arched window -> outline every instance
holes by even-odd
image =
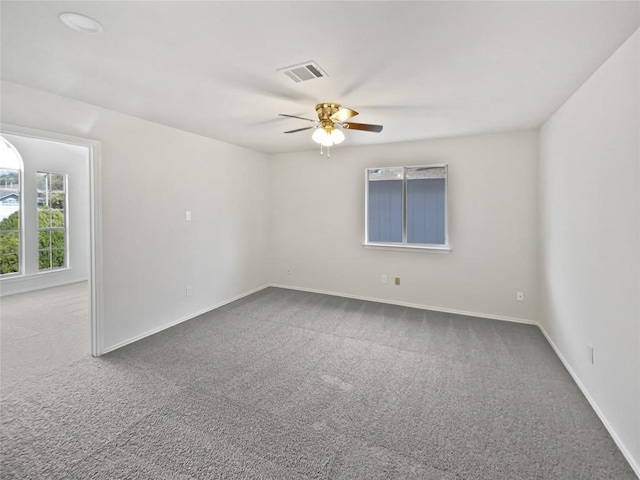
[[[22,254],[22,225],[21,218],[23,161],[17,150],[5,139],[0,136],[0,271],[0,275],[16,274],[21,272]]]

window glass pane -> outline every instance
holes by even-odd
[[[57,174],[53,173],[51,174],[50,175],[50,188],[52,192],[62,192],[65,190],[64,187],[64,179],[65,175],[63,174]]]
[[[407,181],[407,242],[421,244],[436,244],[441,245],[445,244],[445,178],[421,178]]]
[[[51,247],[57,249],[64,249],[64,238],[65,234],[64,230],[55,230],[51,231]]]
[[[17,171],[22,171],[22,161],[19,154],[15,148],[4,138],[0,136],[0,167],[5,169],[9,169]]]
[[[20,171],[12,169],[0,169],[0,188],[4,190],[19,191],[19,175]]]
[[[19,272],[19,258],[18,254],[0,254],[0,274],[4,275],[5,274],[15,273]]]
[[[373,169],[368,171],[368,203],[367,210],[368,242],[385,242],[401,243],[403,235],[402,229],[403,215],[403,167],[397,168]]]
[[[19,254],[19,236],[18,232],[11,232],[9,233],[5,232],[0,234],[0,254]]]
[[[12,169],[0,169],[0,230],[19,230],[19,225],[20,189],[20,171]]]
[[[49,249],[51,246],[51,232],[48,230],[44,231],[42,231],[38,232],[38,241],[39,249]]]
[[[64,215],[64,211],[53,209],[55,210],[51,210],[51,225],[54,227],[63,227],[64,225],[65,216]]]
[[[65,265],[64,253],[64,249],[53,249],[52,252],[52,266],[53,268],[64,267]]]
[[[47,185],[48,174],[44,172],[37,172],[37,190],[40,191],[44,192],[44,191],[48,190]]]
[[[368,170],[368,179],[371,183],[373,181],[394,180],[402,180],[403,178],[404,167],[389,167],[385,168],[373,169]]]
[[[446,167],[414,167],[406,169],[407,185],[407,242],[415,244],[433,244],[442,245],[446,244],[445,233],[445,204],[446,182]]]
[[[20,226],[20,213],[18,208],[10,214],[1,220],[0,221],[0,231],[18,231]]]
[[[48,190],[48,174],[41,172],[37,172],[37,202],[38,208],[46,206],[48,198],[47,196]]]
[[[47,269],[51,268],[51,251],[49,250],[40,250],[39,253],[39,268],[40,270]]]
[[[47,228],[51,226],[51,210],[47,208],[40,208],[42,209],[38,209],[38,227],[41,228]]]
[[[427,166],[423,167],[410,167],[406,168],[406,176],[407,180],[420,179],[433,179],[435,178],[442,179],[446,178],[447,171],[445,166],[439,167],[430,167]]]
[[[50,201],[50,207],[54,209],[63,210],[64,210],[65,204],[65,193],[63,192],[53,192],[50,196],[51,200]]]

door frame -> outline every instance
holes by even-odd
[[[90,247],[89,274],[90,306],[89,310],[90,322],[90,354],[96,358],[104,353],[103,330],[103,310],[102,249],[102,228],[101,177],[101,142],[96,140],[72,136],[55,132],[41,130],[9,124],[1,123],[0,128],[1,132],[13,135],[70,144],[87,148],[88,153],[89,191],[90,206],[89,211],[89,235]]]

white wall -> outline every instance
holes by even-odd
[[[535,131],[520,132],[366,147],[336,147],[329,159],[315,151],[272,156],[270,221],[271,231],[272,282],[283,285],[490,316],[531,321],[537,321],[537,174],[538,138]],[[364,249],[364,168],[397,165],[448,163],[449,237],[453,249],[450,254]],[[381,274],[401,277],[401,286],[381,283]],[[516,301],[516,291],[525,292],[525,302]],[[368,135],[363,132],[353,132],[348,135]]]
[[[5,295],[79,281],[87,280],[89,275],[89,163],[87,148],[56,142],[3,133],[4,137],[19,151],[24,164],[23,179],[24,183],[23,187],[24,229],[25,254],[23,258],[23,274],[18,276],[4,277],[0,280],[0,294]],[[69,231],[67,269],[39,272],[38,263],[36,176],[38,171],[61,173],[66,173],[68,177],[68,225]]]
[[[637,31],[543,126],[540,137],[540,254],[541,322],[547,334],[609,427],[640,476],[640,204],[640,112],[639,79],[640,35]],[[588,361],[587,343],[594,346],[594,365]]]
[[[108,349],[191,316],[265,285],[268,280],[264,263],[267,256],[267,159],[266,155],[15,84],[2,81],[2,122],[102,141],[102,212],[104,347]],[[192,222],[185,222],[185,209],[192,210]],[[184,291],[187,285],[192,285],[193,295],[187,298]]]

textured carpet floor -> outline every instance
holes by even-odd
[[[381,479],[528,479],[634,479],[634,475],[597,417],[536,327],[432,312],[288,290],[270,288],[95,360],[88,356],[2,389],[2,479]]]
[[[0,302],[0,360],[2,389],[9,388],[15,383],[67,364],[90,353],[89,289],[88,282],[84,281],[20,294],[1,297]]]

